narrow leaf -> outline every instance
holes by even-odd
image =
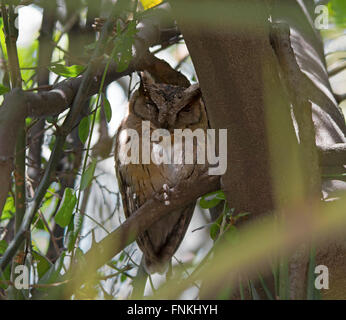
[[[35,251],[32,252],[34,258],[37,263],[37,269],[39,278],[41,279],[44,274],[49,270],[52,265],[44,256],[39,253]]]
[[[207,209],[212,208],[216,206],[220,203],[220,201],[225,199],[224,195],[222,191],[217,191],[208,194],[201,197],[200,203],[200,207],[204,209]]]
[[[0,254],[3,255],[6,250],[8,246],[7,242],[4,240],[0,240]]]
[[[66,66],[61,64],[59,64],[55,63],[57,64],[52,64],[49,68],[50,71],[58,75],[62,76],[66,78],[76,77],[80,75],[86,68],[85,66],[79,65]]]
[[[103,102],[104,110],[107,122],[109,123],[111,121],[112,115],[112,111],[111,106],[109,101],[105,95],[103,95]]]
[[[66,188],[64,192],[63,198],[57,213],[54,219],[57,224],[64,228],[65,227],[70,223],[75,205],[76,205],[77,199],[74,193],[74,190],[70,188]]]
[[[94,160],[85,171],[82,176],[81,181],[80,188],[81,190],[85,190],[91,183],[92,179],[93,179],[96,167],[96,161]]]
[[[90,124],[89,117],[84,117],[80,122],[78,129],[78,131],[79,137],[82,143],[85,144],[89,135],[90,128]]]

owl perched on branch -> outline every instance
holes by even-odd
[[[180,73],[170,68],[171,73],[168,77],[173,84],[155,82],[146,72],[142,77],[140,88],[134,93],[130,101],[128,112],[119,129],[116,140],[115,157],[116,170],[125,216],[128,217],[148,200],[163,189],[174,186],[183,179],[188,179],[194,170],[201,170],[205,169],[205,164],[197,164],[196,158],[196,141],[194,140],[193,153],[195,154],[192,164],[186,164],[183,160],[181,164],[167,163],[155,164],[151,159],[149,164],[143,164],[141,155],[142,149],[142,127],[143,121],[150,125],[150,135],[156,129],[166,129],[172,144],[172,148],[165,147],[160,141],[150,142],[150,148],[151,158],[160,157],[165,153],[173,153],[174,138],[173,133],[175,129],[201,129],[206,132],[208,125],[207,115],[200,91],[197,85],[186,87],[189,81]],[[196,204],[194,200],[190,205],[167,214],[138,237],[137,242],[144,255],[144,265],[148,273],[164,272],[168,263],[182,241],[189,225]],[[125,164],[120,161],[122,147],[129,141],[120,135],[128,129],[133,129],[137,131],[139,136],[139,164],[129,163]],[[182,152],[180,156],[184,159],[185,146],[183,141]],[[163,62],[165,71],[167,72],[167,64]],[[162,80],[161,76],[154,78]]]

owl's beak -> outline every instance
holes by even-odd
[[[161,128],[166,128],[168,124],[167,121],[167,111],[165,110],[160,111],[162,110],[159,111],[158,120],[159,124]]]

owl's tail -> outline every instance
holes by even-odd
[[[168,264],[176,251],[179,247],[185,235],[193,214],[196,202],[195,202],[184,208],[169,213],[161,219],[155,223],[137,239],[137,242],[144,255],[144,266],[147,272],[151,274],[157,272],[162,274],[167,270]]]

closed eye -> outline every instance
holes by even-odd
[[[189,104],[185,106],[180,112],[186,113],[191,111],[191,109],[192,105],[190,104]]]
[[[150,98],[146,98],[146,107],[150,109],[155,108],[156,111],[159,112],[159,110],[157,106]]]

